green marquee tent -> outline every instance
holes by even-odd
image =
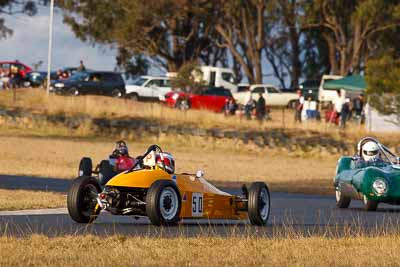
[[[357,75],[352,75],[336,80],[332,80],[324,83],[324,89],[342,89],[352,91],[364,91],[366,88],[366,83],[364,77],[365,76]]]

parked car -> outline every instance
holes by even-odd
[[[159,100],[161,95],[163,96],[172,89],[169,77],[164,77],[142,76],[137,79],[133,81],[128,81],[126,85],[126,93],[127,97],[133,100]]]
[[[237,104],[241,105],[245,105],[250,93],[254,100],[258,100],[260,92],[265,99],[267,106],[281,106],[285,107],[286,106],[294,108],[298,97],[296,93],[289,92],[285,92],[285,93],[281,91],[273,85],[263,84],[255,84],[250,86],[250,90],[248,91],[235,93],[233,96]]]
[[[325,106],[330,102],[335,102],[335,101],[337,97],[337,93],[335,89],[334,90],[330,89],[324,89],[324,83],[333,80],[335,80],[343,78],[343,76],[335,75],[323,75],[320,82],[318,96],[319,96],[319,100],[322,105]]]
[[[228,100],[233,98],[231,91],[227,89],[219,87],[209,87],[206,89],[202,90],[202,92],[198,94],[189,93],[181,92],[170,92],[165,95],[164,101],[168,106],[183,109],[193,108],[194,109],[205,109],[217,112],[223,112],[224,107]]]
[[[65,80],[52,81],[52,83],[50,87],[50,91],[60,94],[76,96],[83,94],[92,94],[109,95],[115,97],[123,97],[125,94],[125,83],[120,73],[115,72],[103,71],[85,71],[81,72],[77,72],[69,78]]]
[[[32,70],[32,68],[26,65],[21,62],[17,61],[1,61],[0,64],[0,72],[4,72],[7,70],[8,72],[12,72],[13,69],[16,69],[22,78],[25,78],[27,74],[31,72]]]

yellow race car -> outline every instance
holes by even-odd
[[[249,220],[254,225],[266,225],[270,212],[270,195],[268,187],[264,182],[253,182],[248,189],[244,186],[242,195],[232,195],[220,190],[205,180],[203,172],[198,170],[196,174],[174,174],[174,161],[170,154],[162,151],[160,147],[153,144],[131,169],[117,175],[107,182],[103,190],[95,178],[88,176],[82,176],[75,179],[68,192],[67,205],[69,214],[73,220],[79,223],[90,223],[94,221],[102,210],[118,215],[147,216],[154,225],[175,225],[182,219],[206,219]]]

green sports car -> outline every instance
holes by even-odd
[[[356,155],[352,157],[344,156],[339,159],[336,170],[336,175],[334,178],[334,185],[336,193],[336,204],[338,208],[348,208],[352,199],[358,199],[363,201],[365,209],[369,211],[376,211],[378,203],[386,203],[396,205],[400,205],[400,159],[386,147],[373,138],[369,137],[364,137],[358,144],[357,149],[358,151]],[[364,144],[371,141],[376,142],[379,152],[380,159],[372,162],[363,160],[361,151]]]

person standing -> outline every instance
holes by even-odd
[[[251,115],[255,105],[254,104],[254,100],[251,92],[249,88],[248,91],[246,93],[245,102],[244,111],[245,115],[248,120],[251,120]]]
[[[80,60],[80,64],[77,70],[77,71],[82,72],[80,71],[85,71],[86,69],[85,64],[84,66],[83,60]]]
[[[337,91],[336,89],[337,95],[337,96],[334,103],[335,113],[336,111],[336,116],[335,120],[340,122],[340,118],[342,110],[343,105],[343,101],[341,91],[339,88]]]
[[[353,109],[355,113],[355,118],[358,123],[361,123],[362,121],[363,110],[364,104],[364,96],[361,92],[361,94],[353,100]]]
[[[340,120],[340,128],[344,129],[346,126],[346,121],[347,121],[350,114],[350,99],[348,98],[346,98],[345,102],[342,106]]]
[[[302,92],[301,90],[297,90],[298,98],[296,102],[295,115],[295,122],[300,122],[302,121],[301,116],[302,111],[304,106],[304,96],[302,96]]]
[[[261,121],[265,118],[266,112],[266,103],[262,93],[259,93],[259,98],[256,104],[256,115],[257,119]]]

